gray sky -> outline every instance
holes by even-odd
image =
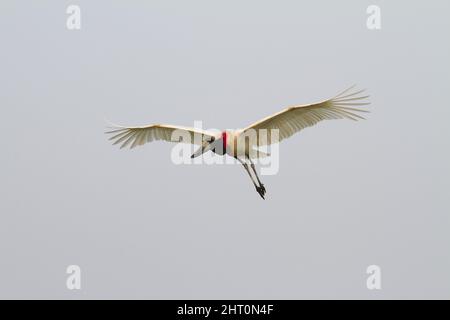
[[[449,218],[449,109],[447,96],[450,84],[448,29],[450,2],[372,1],[120,1],[0,1],[0,106],[2,141],[0,176],[0,298],[292,298],[448,298],[450,293]],[[157,142],[129,151],[111,146],[104,135],[105,119],[127,125],[170,123],[191,126],[200,119],[206,128],[241,128],[288,105],[313,102],[330,97],[352,84],[368,89],[372,103],[367,121],[327,121],[305,130],[280,144],[280,169],[278,175],[262,177],[267,189],[267,201],[260,199],[243,169],[237,166],[176,166],[170,161],[171,144]],[[81,30],[66,30],[66,8],[70,3],[81,6]],[[82,290],[66,289],[67,265],[78,264],[82,271]],[[366,29],[366,7],[372,3],[381,6],[381,30]],[[367,265],[379,265],[382,273],[382,290],[366,289]]]

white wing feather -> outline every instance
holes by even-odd
[[[161,140],[171,142],[180,142],[172,140],[172,135],[175,131],[179,131],[182,134],[189,134],[191,139],[191,143],[201,145],[204,140],[214,140],[214,133],[199,129],[179,126],[156,124],[152,125],[139,127],[127,127],[114,125],[113,129],[104,133],[113,135],[108,139],[112,141],[114,145],[121,144],[119,148],[124,148],[128,146],[132,148],[157,140]]]
[[[362,90],[351,93],[348,92],[354,87],[350,87],[333,98],[313,104],[305,105],[301,105],[289,107],[277,113],[263,119],[243,129],[240,133],[244,133],[248,130],[256,130],[257,137],[256,141],[258,146],[268,145],[278,142],[291,136],[305,128],[312,126],[323,120],[340,119],[346,118],[352,120],[365,119],[357,113],[364,112],[369,112],[369,111],[357,108],[354,106],[362,106],[371,104],[365,100],[370,96],[366,95],[360,95],[365,91]],[[279,129],[279,137],[278,141],[271,141],[270,129]],[[260,129],[267,129],[267,139],[262,139]]]

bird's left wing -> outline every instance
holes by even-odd
[[[195,128],[186,127],[171,125],[155,124],[141,127],[127,127],[114,125],[112,130],[105,132],[107,134],[113,134],[108,140],[112,140],[114,145],[121,144],[119,148],[124,148],[128,146],[132,148],[157,140],[161,140],[171,142],[185,142],[179,140],[180,136],[189,136],[191,144],[202,144],[204,140],[211,141],[215,140],[215,133]],[[173,137],[178,139],[172,139]]]
[[[259,146],[269,145],[280,141],[289,137],[303,129],[314,125],[322,120],[339,119],[345,118],[355,120],[364,118],[356,113],[369,111],[354,107],[370,104],[364,100],[370,96],[362,94],[364,90],[349,93],[354,87],[350,87],[333,98],[312,104],[295,106],[289,107],[275,114],[265,118],[245,128],[240,132],[244,134],[252,129],[256,131],[257,138],[254,142]],[[271,129],[278,129],[279,136],[277,141],[272,141]],[[266,137],[259,129],[266,129]]]

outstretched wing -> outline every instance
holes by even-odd
[[[342,92],[333,98],[314,104],[293,106],[285,109],[275,114],[265,118],[245,128],[240,132],[244,133],[252,129],[256,131],[257,138],[255,142],[260,146],[269,145],[280,141],[289,137],[305,128],[312,126],[323,120],[340,119],[345,118],[353,120],[365,119],[357,113],[364,112],[369,112],[369,111],[357,108],[354,106],[361,106],[371,104],[365,100],[370,96],[361,94],[365,91],[361,90],[350,93],[354,86]],[[279,129],[279,134],[278,141],[272,141],[270,129]],[[259,131],[261,129],[267,129],[267,137],[264,137],[263,132]]]
[[[113,135],[108,139],[112,141],[114,145],[121,144],[119,148],[124,148],[130,145],[130,149],[156,140],[161,140],[171,142],[179,142],[181,141],[176,139],[172,140],[172,137],[177,138],[190,136],[191,143],[200,145],[206,140],[211,141],[215,139],[214,133],[199,129],[179,126],[156,124],[152,125],[139,127],[126,127],[114,125],[113,129],[104,133]]]

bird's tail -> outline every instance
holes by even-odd
[[[255,159],[262,158],[270,157],[270,153],[262,151],[261,150],[257,148],[252,148],[254,149],[250,150],[249,155],[251,159]]]

